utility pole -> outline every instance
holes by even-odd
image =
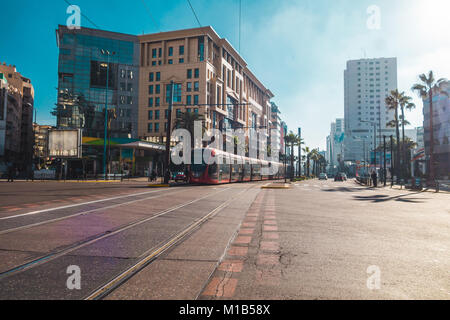
[[[394,184],[394,175],[396,168],[394,168],[394,160],[393,143],[393,135],[390,136],[391,154],[391,188]]]
[[[106,167],[107,156],[106,155],[107,151],[108,121],[108,101],[109,79],[109,69],[110,57],[111,55],[115,55],[115,52],[112,52],[112,53],[107,50],[102,49],[100,54],[108,56],[107,57],[107,62],[106,66],[107,70],[106,84],[105,101],[105,108],[104,129],[104,142],[103,163],[103,171],[104,179],[107,180]]]
[[[165,167],[164,183],[168,185],[170,178],[170,155],[171,133],[172,111],[174,91],[173,93],[174,86],[174,82],[172,81],[171,80],[170,87],[169,103],[168,112],[168,118],[166,134],[166,148],[165,159],[165,163],[166,169]]]
[[[301,146],[302,146],[301,142],[302,132],[301,128],[298,128],[299,143],[298,148],[298,176],[301,176]]]
[[[385,188],[386,186],[386,179],[387,175],[386,166],[386,137],[387,136],[383,135],[383,141],[384,157],[384,162],[383,171],[384,183]]]

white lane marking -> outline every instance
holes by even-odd
[[[0,220],[7,220],[21,217],[25,216],[34,215],[41,213],[49,212],[64,209],[95,203],[109,201],[119,199],[136,196],[149,194],[158,192],[164,190],[162,189],[160,190],[140,193],[123,196],[114,197],[92,201],[80,203],[64,206],[53,208],[35,211],[32,212],[5,217],[0,218]]]
[[[175,192],[169,193],[165,193],[160,195],[156,195],[151,197],[147,197],[142,199],[134,200],[129,201],[104,207],[93,209],[87,211],[83,211],[78,213],[57,218],[43,221],[31,224],[21,226],[13,228],[0,231],[0,235],[2,235],[18,231],[23,230],[42,225],[57,222],[68,219],[73,218],[80,216],[84,216],[96,212],[103,211],[121,206],[127,205],[133,203],[145,201],[168,195],[173,195],[181,192],[184,190],[180,190]]]

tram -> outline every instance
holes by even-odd
[[[283,179],[285,170],[284,164],[278,162],[274,162],[244,157],[216,149],[205,148],[195,150],[194,153],[199,151],[203,155],[205,151],[210,152],[211,157],[221,157],[220,164],[207,164],[202,155],[202,164],[192,164],[189,176],[190,183],[195,184],[221,184],[256,181]],[[265,175],[266,172],[276,172],[272,175]]]

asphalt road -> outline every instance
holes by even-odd
[[[84,184],[56,183],[0,183],[0,299],[299,299],[450,299],[450,194],[416,193],[404,190],[368,189],[353,182],[313,181],[300,182],[287,190],[260,189],[263,183],[236,184],[219,186],[193,186],[165,189],[150,189],[139,183]]]

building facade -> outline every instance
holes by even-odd
[[[433,125],[434,149],[435,177],[442,179],[449,179],[450,173],[450,103],[450,82],[446,82],[443,89],[449,95],[435,91],[433,97]],[[424,129],[424,136],[425,152],[428,162],[429,162],[431,141],[430,114],[430,109],[429,98],[423,100],[423,111],[424,119],[423,123]],[[430,164],[428,163],[428,169]]]
[[[383,135],[389,136],[395,134],[395,130],[387,126],[388,122],[394,119],[394,111],[386,109],[385,98],[389,95],[391,91],[397,89],[397,58],[380,58],[378,59],[370,59],[352,60],[347,62],[347,67],[344,72],[345,108],[345,112],[344,116],[345,120],[345,161],[357,162],[367,160],[369,163],[371,151],[381,144]]]
[[[274,136],[270,136],[270,142],[275,141],[275,145],[271,145],[271,150],[276,150],[281,151],[281,141],[280,143],[282,127],[281,126],[281,119],[280,115],[281,113],[279,108],[276,104],[272,102],[271,105],[270,122],[269,120],[271,132],[269,133]]]
[[[41,168],[45,163],[45,162],[49,160],[48,147],[49,130],[54,129],[54,126],[44,125],[40,125],[36,123],[33,123],[34,139],[34,157],[37,168]]]
[[[335,173],[344,160],[344,153],[345,149],[344,145],[345,131],[345,124],[344,119],[338,118],[335,122],[331,123],[330,130],[330,134],[327,138],[327,149],[325,154],[328,164],[330,173]]]
[[[104,137],[105,119],[105,105],[107,101],[109,126],[109,135],[113,138],[137,138],[138,130],[137,122],[139,100],[139,42],[137,36],[86,28],[72,30],[60,25],[56,32],[59,51],[58,76],[58,99],[54,114],[57,118],[57,128],[83,128],[83,136],[92,137]]]
[[[0,63],[0,147],[0,163],[10,163],[17,167],[21,173],[28,170],[32,163],[33,143],[33,130],[32,126],[34,105],[34,89],[30,79],[23,76],[17,71],[15,66]]]
[[[139,130],[138,134],[139,138],[155,142],[165,142],[169,102],[170,86],[174,82],[173,109],[171,123],[175,124],[176,117],[183,112],[193,112],[204,116],[205,128],[224,130],[228,129],[269,128],[269,119],[271,115],[271,107],[270,99],[274,96],[254,75],[248,67],[246,62],[226,39],[221,38],[211,27],[198,28],[153,34],[139,36],[140,48]],[[229,141],[232,137],[226,135],[223,139]]]

